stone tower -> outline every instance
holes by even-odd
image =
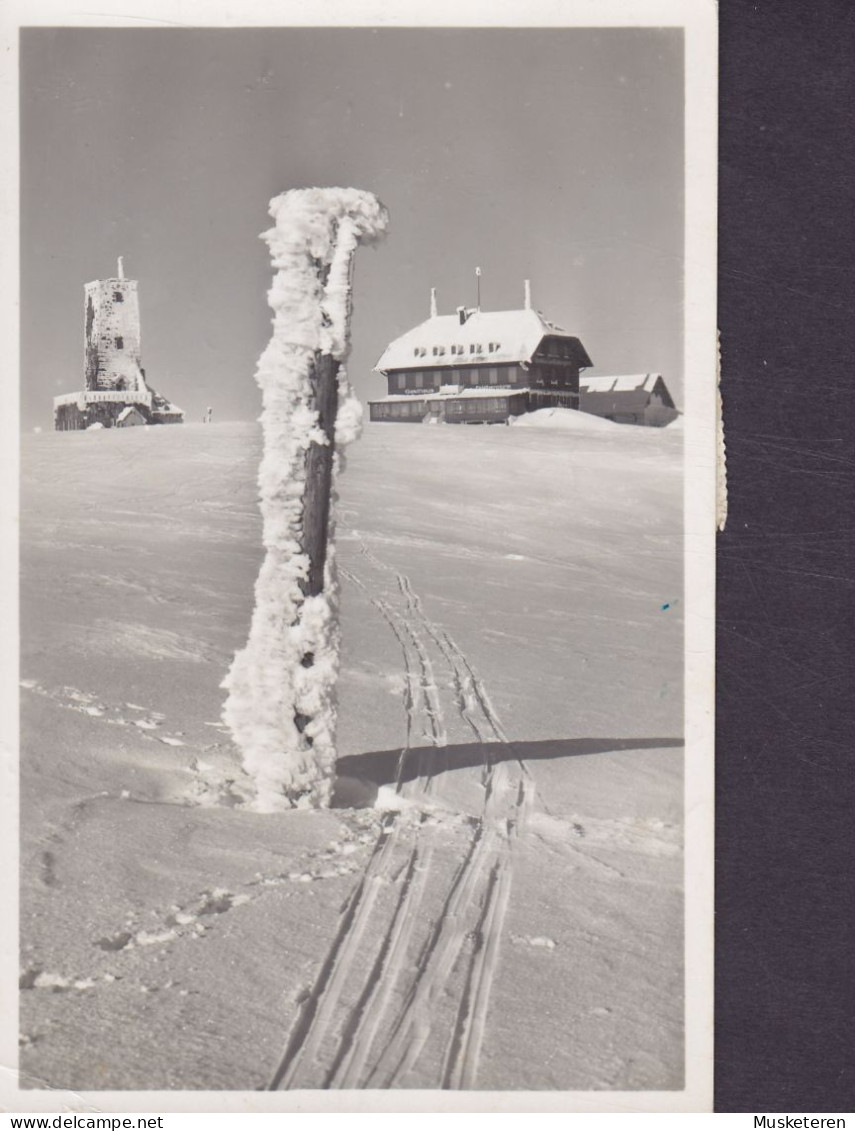
[[[56,431],[69,431],[93,428],[127,427],[138,424],[171,424],[183,422],[183,411],[148,385],[141,364],[140,341],[140,322],[137,280],[125,279],[122,256],[118,258],[117,276],[84,284],[84,388],[78,392],[66,393],[54,398],[54,419]]]
[[[119,257],[117,277],[85,283],[85,342],[84,346],[85,388],[89,390],[141,391],[145,386],[140,353],[140,323],[137,281],[124,278],[123,259]]]

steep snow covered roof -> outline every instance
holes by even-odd
[[[127,419],[131,414],[135,412],[139,415],[141,415],[133,405],[129,405],[118,415],[117,422],[121,422]]]
[[[433,316],[393,341],[386,349],[375,367],[376,373],[397,369],[457,367],[477,363],[504,364],[530,361],[543,338],[548,334],[574,343],[574,361],[583,366],[590,366],[591,362],[579,340],[532,308],[507,311],[473,311],[462,325],[458,314]]]

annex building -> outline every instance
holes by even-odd
[[[680,415],[660,373],[618,376],[595,376],[585,375],[580,382],[580,407],[582,411],[600,416],[618,423],[662,427],[669,424]]]
[[[140,324],[137,281],[124,278],[123,257],[119,257],[116,277],[90,282],[84,285],[84,387],[81,391],[64,394],[54,398],[54,429],[62,431],[87,429],[94,425],[107,428],[149,424],[183,423],[183,411],[148,386],[141,362]]]
[[[593,364],[579,339],[531,308],[530,285],[526,280],[524,307],[518,310],[496,311],[459,307],[453,315],[438,315],[435,290],[431,292],[430,318],[390,343],[374,368],[387,379],[387,396],[369,402],[370,420],[411,423],[432,422],[475,424],[508,422],[509,418],[547,407],[580,408],[580,373]]]

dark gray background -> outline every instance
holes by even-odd
[[[716,1110],[851,1112],[855,1106],[855,942],[855,769],[853,565],[853,433],[855,374],[853,362],[853,243],[855,8],[845,0],[721,0],[720,320],[731,513],[719,546],[717,797],[717,973]]]

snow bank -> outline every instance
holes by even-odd
[[[342,363],[348,354],[353,256],[357,245],[378,239],[387,227],[387,212],[372,194],[346,188],[294,190],[274,198],[269,207],[275,226],[261,236],[269,245],[275,276],[267,299],[274,312],[272,337],[257,365],[256,380],[262,390],[264,447],[258,478],[266,555],[255,586],[255,603],[248,643],[236,656],[223,685],[229,693],[222,712],[256,787],[256,808],[262,811],[327,804],[335,762],[335,696],[339,647],[332,513],[323,592],[307,598],[300,584],[308,577],[309,561],[300,544],[306,483],[305,460],[310,445],[329,443],[319,423],[310,377],[316,354],[328,354]],[[341,363],[338,371],[338,408],[335,427],[335,471],[339,470],[341,447],[359,436],[362,412]]]
[[[527,427],[557,429],[584,433],[599,432],[614,433],[616,429],[626,429],[627,425],[622,425],[579,410],[555,407],[540,409],[517,418],[512,422],[515,427]]]

